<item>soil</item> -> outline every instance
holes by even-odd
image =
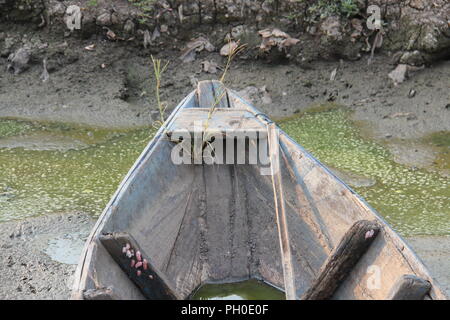
[[[0,224],[1,243],[0,260],[2,271],[0,291],[0,299],[69,299],[73,275],[85,241],[95,222],[86,214],[78,213],[70,214],[56,214],[32,218],[22,221],[14,221]],[[64,245],[65,253],[58,249],[58,245]]]

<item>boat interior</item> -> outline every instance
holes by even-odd
[[[410,248],[368,204],[317,160],[277,127],[278,181],[270,174],[263,174],[263,169],[271,168],[258,163],[229,164],[223,163],[190,163],[174,164],[173,149],[177,145],[176,128],[199,119],[209,119],[209,128],[224,129],[267,128],[273,124],[265,115],[218,82],[206,81],[180,103],[140,156],[101,215],[88,240],[76,274],[73,299],[111,298],[116,299],[152,299],[152,291],[167,293],[153,298],[189,299],[200,286],[207,283],[228,283],[251,279],[257,279],[291,294],[290,298],[303,299],[313,287],[323,285],[326,270],[342,253],[336,251],[351,228],[359,221],[368,221],[377,225],[379,229],[370,244],[352,265],[351,269],[340,268],[341,279],[328,294],[327,299],[391,299],[395,284],[406,275],[418,277],[430,285],[422,298],[429,299],[444,299],[444,295],[426,269]],[[126,264],[135,265],[144,260],[155,276],[145,272],[130,277]],[[251,143],[260,144],[271,135],[261,135],[245,141],[245,150],[248,155]],[[374,234],[365,232],[366,239]]]

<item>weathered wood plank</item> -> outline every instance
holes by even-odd
[[[355,223],[346,233],[336,248],[332,251],[330,255],[319,272],[318,276],[310,288],[302,297],[303,300],[321,300],[330,299],[336,290],[349,274],[352,269],[367,250],[377,235],[380,229],[378,223],[374,221],[360,220]]]
[[[258,132],[261,134],[265,135],[266,131],[265,125],[261,121],[248,111],[240,109],[216,109],[210,116],[210,110],[206,108],[190,108],[179,111],[179,116],[177,116],[167,129],[167,134],[170,138],[174,132],[178,133],[186,131],[191,132],[198,132],[202,133],[206,130],[210,132]],[[176,136],[175,140],[179,138]]]
[[[221,82],[217,81],[205,80],[207,81],[200,81],[197,86],[196,96],[198,105],[198,107],[203,108],[214,108],[212,109],[221,108],[229,108],[227,90],[225,86]]]
[[[119,232],[118,233],[99,235],[99,239],[102,244],[116,262],[127,275],[132,282],[136,285],[147,299],[158,300],[171,300],[178,299],[177,293],[170,287],[169,283],[162,273],[157,270],[152,264],[148,257],[141,249],[133,238],[127,233]]]
[[[430,291],[431,287],[430,282],[418,277],[414,275],[403,275],[394,285],[391,290],[388,296],[387,300],[423,300],[426,294]]]
[[[83,298],[86,300],[118,300],[118,299],[114,294],[113,289],[109,287],[105,288],[91,289],[89,289],[83,292]]]

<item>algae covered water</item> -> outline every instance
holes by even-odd
[[[393,161],[393,157],[386,148],[361,136],[358,128],[352,124],[348,117],[348,111],[338,108],[323,112],[307,113],[299,117],[289,119],[280,122],[280,127],[324,164],[342,170],[350,175],[355,175],[373,180],[374,184],[352,187],[393,226],[403,236],[424,235],[450,235],[450,179],[435,173],[399,164]]]
[[[0,123],[0,222],[50,213],[83,211],[96,216],[101,213],[120,182],[155,133],[154,128],[144,128],[129,130],[109,130],[56,123],[42,123],[2,119]],[[450,179],[435,173],[398,164],[392,160],[392,156],[386,148],[361,136],[359,130],[348,118],[348,112],[342,109],[326,109],[278,122],[282,129],[326,165],[365,182],[353,188],[369,202],[398,231],[404,236],[423,235],[450,235]],[[444,167],[449,164],[439,163]]]
[[[285,293],[261,281],[252,279],[245,281],[233,283],[219,284],[207,284],[199,288],[192,297],[193,300],[285,300]]]
[[[95,216],[100,214],[121,181],[153,135],[156,130],[148,128],[133,130],[108,130],[50,123],[39,123],[11,120],[1,120],[0,128],[0,222],[56,212],[86,212]]]

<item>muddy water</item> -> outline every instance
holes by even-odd
[[[260,281],[254,280],[248,280],[240,282],[223,284],[206,284],[197,290],[191,299],[195,300],[285,300],[285,293],[277,289]]]
[[[10,120],[0,120],[0,222],[49,213],[83,211],[97,216],[101,212],[120,182],[154,133],[154,129],[146,128],[130,130],[107,130],[51,123],[38,123]],[[435,173],[398,164],[392,160],[392,156],[386,148],[361,137],[359,130],[348,118],[348,111],[337,108],[320,108],[312,112],[278,122],[280,126],[297,141],[324,163],[331,167],[388,220],[395,229],[405,236],[422,235],[445,235],[450,233],[450,179]],[[428,138],[445,147],[448,135],[441,133]],[[442,156],[437,163],[441,166],[447,166],[446,157]]]
[[[115,131],[50,123],[36,123],[8,120],[1,120],[0,125],[0,203],[0,222],[49,213],[81,211],[97,215],[101,212],[122,179],[154,133],[154,129],[146,128],[129,131]]]

